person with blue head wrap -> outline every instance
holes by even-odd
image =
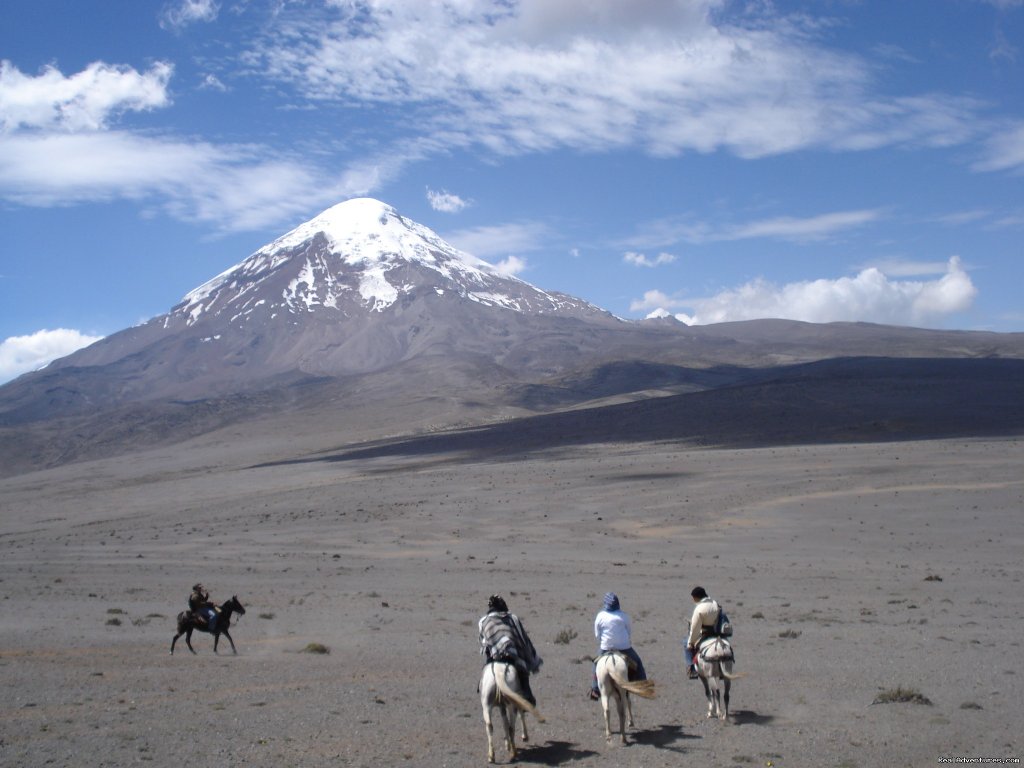
[[[633,649],[631,638],[632,625],[629,615],[622,611],[618,596],[611,591],[604,595],[601,611],[595,617],[594,628],[595,636],[599,643],[599,655],[612,651],[621,652],[629,661],[629,677],[630,681],[647,679],[643,663],[638,653]],[[589,697],[597,701],[600,697],[596,676],[596,662]]]

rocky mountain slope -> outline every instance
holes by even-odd
[[[507,418],[543,411],[716,390],[772,380],[786,366],[836,358],[1024,358],[1024,334],[953,332],[840,323],[823,325],[770,320],[691,328],[671,320],[626,322],[582,300],[534,287],[450,246],[434,233],[377,200],[357,199],[341,203],[272,242],[194,290],[166,314],[119,333],[0,388],[0,457],[6,473],[177,441],[241,422],[253,422],[288,410],[309,415],[322,429],[343,428],[356,407],[385,434]],[[966,367],[957,375],[984,376],[983,369]],[[834,368],[820,368],[815,375],[835,377]]]

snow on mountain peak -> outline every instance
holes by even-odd
[[[416,288],[392,273],[410,264],[435,274],[429,283],[440,296],[449,291],[481,304],[523,311],[555,312],[571,307],[578,309],[586,303],[546,293],[513,277],[502,275],[489,263],[453,248],[430,229],[405,218],[387,204],[371,198],[356,198],[337,204],[256,251],[251,256],[189,293],[171,313],[184,318],[189,326],[210,313],[219,314],[229,311],[232,322],[259,310],[274,316],[327,308],[337,311],[354,301],[367,310],[381,312],[396,303],[401,295]]]

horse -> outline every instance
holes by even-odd
[[[495,756],[491,710],[496,707],[500,712],[506,749],[510,760],[516,759],[515,731],[516,717],[520,718],[522,725],[522,742],[529,742],[525,713],[530,712],[540,723],[545,721],[534,705],[524,697],[519,681],[518,673],[514,665],[503,661],[490,661],[483,668],[479,687],[481,704],[488,743],[488,763],[495,763]]]
[[[655,698],[654,684],[652,680],[628,681],[628,666],[626,657],[615,650],[601,654],[595,662],[595,672],[603,710],[607,742],[612,742],[612,734],[610,726],[610,708],[611,698],[615,699],[619,717],[619,728],[622,745],[626,744],[626,714],[628,711],[628,727],[634,727],[634,722],[629,694],[633,693],[644,698]]]
[[[196,630],[213,634],[214,638],[214,653],[216,653],[221,633],[229,640],[233,653],[237,655],[237,651],[229,630],[231,617],[234,612],[243,615],[247,612],[236,596],[232,597],[221,605],[213,626],[212,630],[207,626],[200,626],[190,611],[182,611],[177,617],[177,633],[172,640],[170,652],[173,656],[176,641],[184,634],[186,643],[190,651],[194,654],[196,653],[191,643],[192,632]]]
[[[695,664],[698,675],[703,684],[708,703],[707,718],[717,717],[723,721],[727,721],[730,698],[731,681],[741,676],[733,672],[734,656],[732,646],[725,638],[716,636],[704,641],[699,647],[695,656]]]

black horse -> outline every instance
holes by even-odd
[[[216,653],[221,633],[229,640],[233,653],[237,654],[233,640],[228,630],[232,614],[236,612],[242,616],[246,613],[245,609],[235,595],[221,605],[212,630],[208,627],[199,625],[190,611],[182,611],[177,618],[177,632],[172,641],[170,653],[173,654],[176,641],[184,634],[187,646],[192,653],[196,653],[191,644],[191,637],[194,630],[210,633],[214,635],[214,653]]]

